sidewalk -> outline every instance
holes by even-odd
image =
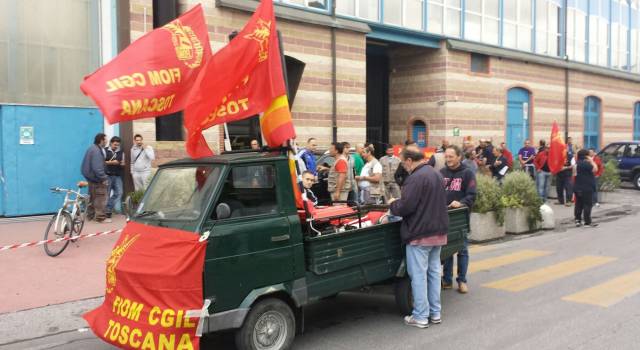
[[[104,296],[105,272],[105,262],[119,236],[118,233],[83,239],[69,245],[62,254],[54,258],[47,256],[42,246],[21,248],[0,252],[0,314],[97,297]],[[32,221],[15,222],[15,220],[0,220],[0,246],[42,240],[49,220],[37,217]],[[124,216],[114,216],[113,223],[100,224],[93,222],[87,222],[82,233],[87,234],[122,228],[126,222]]]

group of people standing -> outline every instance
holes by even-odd
[[[94,138],[94,143],[86,150],[81,169],[82,174],[88,183],[90,201],[87,214],[89,219],[100,223],[111,222],[112,215],[117,208],[122,198],[123,192],[123,183],[126,161],[125,153],[121,148],[121,139],[116,136],[112,137],[107,147],[107,135],[99,132]],[[144,190],[151,174],[151,167],[155,157],[152,147],[144,144],[142,135],[136,134],[134,138],[134,144],[131,149],[130,154],[131,164],[130,168],[135,190]]]

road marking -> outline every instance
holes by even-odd
[[[498,248],[500,246],[494,245],[471,245],[468,250],[469,250],[470,253],[480,253],[494,250]]]
[[[468,272],[469,273],[488,270],[495,268],[519,262],[524,261],[551,254],[552,252],[548,251],[532,250],[522,250],[513,253],[496,257],[475,261],[472,260],[469,265]]]
[[[563,297],[562,300],[588,304],[605,307],[613,305],[628,297],[640,292],[640,269],[629,273],[625,274],[595,286],[571,295]]]
[[[534,287],[565,277],[614,261],[617,258],[597,256],[585,256],[566,261],[553,265],[504,279],[482,285],[487,287],[515,292],[525,290]]]

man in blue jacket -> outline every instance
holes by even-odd
[[[317,169],[315,155],[314,153],[317,147],[317,143],[315,138],[309,138],[307,142],[307,146],[303,149],[298,152],[299,158],[303,160],[304,164],[305,164],[306,170],[310,171],[314,176],[317,176]]]
[[[411,279],[413,298],[413,310],[412,315],[405,316],[404,321],[406,325],[422,328],[427,328],[430,323],[436,324],[441,322],[440,284],[440,254],[442,246],[447,245],[447,235],[449,223],[447,207],[447,196],[444,188],[442,175],[426,164],[423,153],[416,146],[408,146],[402,153],[402,164],[410,175],[404,181],[400,199],[390,200],[390,207],[391,214],[402,217],[401,232],[401,238],[406,247],[406,254],[407,270]]]
[[[476,180],[473,171],[467,167],[462,162],[462,152],[460,148],[456,146],[449,146],[445,152],[445,156],[446,166],[441,171],[444,181],[447,198],[448,207],[453,209],[463,207],[472,208],[476,197]],[[465,239],[463,248],[457,252],[458,267],[457,272],[458,291],[463,294],[468,292],[466,273],[468,268],[469,256],[467,244],[467,240]],[[453,255],[445,260],[442,282],[442,289],[452,289],[453,264]]]
[[[107,191],[109,183],[108,176],[105,171],[105,156],[106,136],[104,133],[98,133],[94,139],[94,144],[89,147],[86,152],[83,160],[81,170],[82,174],[88,182],[90,202],[87,214],[90,219],[94,218],[96,222],[111,222],[111,219],[105,219],[105,208],[107,200]]]

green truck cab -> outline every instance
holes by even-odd
[[[198,233],[208,240],[203,277],[203,298],[211,300],[210,315],[205,321],[204,333],[235,329],[238,349],[288,349],[296,334],[302,333],[304,321],[304,307],[310,303],[341,292],[373,284],[396,283],[396,302],[404,314],[411,313],[410,285],[404,267],[404,248],[400,239],[400,221],[340,231],[329,230],[320,235],[300,217],[294,197],[288,158],[283,154],[260,152],[228,153],[204,159],[182,159],[162,165],[151,182],[136,212],[130,219],[144,224],[182,229]],[[442,258],[450,256],[460,249],[469,227],[467,209],[449,211],[450,221],[449,244],[442,249]],[[360,207],[359,216],[367,209]]]

